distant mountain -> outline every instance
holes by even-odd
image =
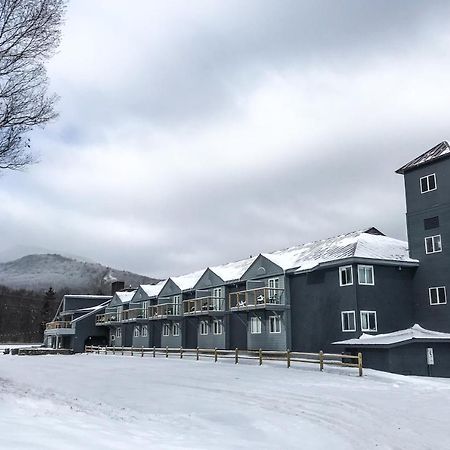
[[[37,254],[54,254],[58,253],[51,249],[42,247],[25,245],[14,245],[0,251],[0,263],[5,262],[9,262],[20,258],[28,255]],[[62,256],[69,258],[87,262],[96,262],[91,259],[86,257],[73,254],[65,252],[57,252]]]
[[[107,267],[101,264],[81,261],[56,254],[33,254],[8,262],[0,263],[0,284],[14,289],[25,289],[37,292],[43,292],[51,286],[59,293],[109,294],[111,282],[115,280],[124,281],[126,288],[130,285],[134,287],[140,284],[151,284],[159,281],[153,278]]]

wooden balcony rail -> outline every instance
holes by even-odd
[[[229,293],[229,303],[230,309],[248,309],[263,308],[268,306],[284,304],[284,299],[282,295],[285,289],[277,288],[262,287],[233,293]]]
[[[356,355],[340,354],[329,354],[322,351],[315,353],[294,352],[289,350],[283,351],[249,350],[240,350],[237,348],[230,350],[206,348],[204,349],[198,348],[192,349],[161,347],[163,348],[152,347],[148,348],[144,347],[115,347],[85,346],[85,353],[107,354],[109,353],[122,355],[129,354],[130,356],[137,355],[143,357],[148,354],[154,358],[160,356],[167,358],[171,355],[177,356],[181,359],[190,357],[194,358],[198,361],[200,357],[207,358],[213,358],[215,363],[219,359],[227,359],[232,361],[236,364],[243,360],[257,360],[259,365],[263,365],[263,361],[277,361],[284,362],[287,368],[291,367],[293,363],[307,363],[318,364],[320,371],[323,371],[325,366],[335,366],[347,368],[357,368],[359,377],[363,375],[363,367],[362,352]]]
[[[149,307],[149,319],[156,319],[174,316],[181,316],[181,304],[177,303],[167,303],[165,304],[153,305]]]
[[[96,317],[96,325],[103,325],[111,323],[116,323],[121,321],[121,315],[117,313],[113,313],[97,314]]]
[[[46,324],[46,328],[47,330],[56,329],[64,329],[71,328],[71,322],[69,321],[54,321]]]
[[[190,315],[207,314],[211,312],[218,311],[225,311],[225,299],[220,297],[202,297],[200,298],[191,299],[183,301],[184,307],[184,315]]]

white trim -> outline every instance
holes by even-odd
[[[261,334],[262,330],[262,321],[260,317],[258,316],[252,316],[250,319],[250,333],[253,334]],[[255,325],[256,323],[256,327]]]
[[[121,338],[122,335],[121,331],[121,327],[117,327],[119,328],[116,328],[116,336],[117,338]]]
[[[281,317],[278,315],[273,315],[269,316],[269,333],[272,334],[280,334],[281,332],[282,325],[281,322]],[[274,331],[272,331],[272,323],[274,323]],[[278,331],[277,328],[277,323],[279,326]]]
[[[144,337],[148,337],[148,325],[142,325],[141,330],[141,336]]]
[[[358,265],[357,270],[358,268],[358,284],[361,285],[375,285],[374,274],[374,266],[372,265]],[[366,275],[367,274],[366,270],[369,269],[370,269],[372,276],[372,282],[365,282],[361,281],[360,270],[361,269],[365,270],[364,271],[365,278],[367,278]]]
[[[141,329],[140,325],[135,325],[133,330],[134,336],[135,337],[140,337],[141,335]]]
[[[366,332],[377,332],[377,315],[376,311],[373,311],[361,310],[360,313],[361,331]],[[365,328],[363,326],[363,319],[362,321],[363,313],[365,316],[365,314],[369,315],[370,314],[374,314],[375,318],[375,329]],[[369,320],[367,320],[367,324],[369,325]]]
[[[420,189],[422,194],[433,191],[437,189],[437,182],[435,173],[433,173],[428,175],[427,175],[420,178]],[[429,189],[429,180],[430,178],[434,178],[434,183],[435,187],[433,189]],[[423,190],[422,187],[422,180],[425,179],[427,180],[427,185],[428,189],[427,190]]]
[[[162,335],[166,337],[170,335],[170,325],[168,323],[164,323],[163,326]]]
[[[433,306],[447,304],[446,286],[439,286],[435,287],[430,287],[429,290],[429,297],[430,305]],[[431,294],[432,290],[436,290],[436,294],[437,296],[438,302],[434,303],[432,303],[432,296]],[[440,297],[439,294],[439,289],[443,289],[444,291],[444,300],[443,302],[439,302]]]
[[[208,321],[204,320],[202,320],[201,322],[200,320],[200,325],[199,329],[200,335],[205,336],[209,334],[209,325]]]
[[[350,310],[346,311],[341,311],[341,326],[342,332],[355,332],[356,330],[356,314],[354,310]],[[350,313],[353,317],[353,329],[344,329],[344,315],[349,315]]]
[[[339,267],[339,284],[341,287],[344,286],[348,286],[353,285],[353,270],[352,265],[346,265],[348,266],[343,266]],[[350,269],[350,275],[351,281],[344,284],[342,282],[342,273],[347,271],[347,269]]]
[[[215,319],[213,322],[213,334],[216,335],[222,335],[223,331],[223,323],[222,319]]]
[[[172,335],[176,337],[180,335],[180,323],[178,322],[174,322],[172,325]]]
[[[436,235],[430,236],[424,238],[425,249],[425,253],[428,254],[438,253],[442,252],[442,239],[440,234]],[[432,251],[428,251],[427,244],[427,240],[431,240]],[[437,250],[436,251],[435,238],[439,238],[439,247],[441,247]]]

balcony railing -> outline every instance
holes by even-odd
[[[181,315],[181,305],[178,303],[168,303],[164,304],[154,305],[149,307],[149,319],[159,319],[168,317],[179,316]]]
[[[120,322],[122,319],[122,315],[115,312],[111,312],[113,313],[97,314],[96,317],[96,325],[106,325],[108,324]]]
[[[242,310],[264,308],[270,307],[276,305],[284,305],[283,295],[284,289],[276,288],[263,287],[232,293],[229,294],[229,305],[231,310]]]
[[[54,321],[46,324],[46,330],[59,329],[63,329],[72,328],[72,326],[70,321]]]
[[[137,308],[133,309],[125,310],[122,313],[122,321],[134,321],[137,319],[147,319],[148,317],[149,312],[148,308]]]
[[[212,312],[219,312],[225,310],[225,299],[218,297],[203,297],[199,298],[192,299],[183,301],[184,307],[184,315],[192,315],[209,314]]]

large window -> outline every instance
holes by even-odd
[[[141,326],[137,325],[135,326],[134,327],[134,337],[140,337],[141,333],[140,327]]]
[[[269,302],[272,303],[278,303],[280,291],[278,290],[279,288],[279,278],[273,278],[268,280],[269,294]]]
[[[345,286],[352,285],[353,281],[352,266],[342,266],[344,267],[339,267],[339,274],[340,286]]]
[[[173,302],[174,306],[173,309],[173,313],[174,315],[178,315],[180,314],[180,310],[181,296],[179,295],[175,295],[173,298]]]
[[[361,285],[374,285],[374,270],[373,266],[363,265],[358,265],[358,283]]]
[[[437,188],[436,177],[434,173],[421,178],[420,177],[420,181],[421,193],[424,193],[438,189]]]
[[[250,322],[250,330],[251,334],[260,334],[261,332],[261,318],[256,316],[252,316]]]
[[[200,321],[200,335],[208,335],[209,331],[209,326],[208,321]]]
[[[148,319],[148,309],[149,303],[148,301],[144,301],[143,303],[142,301],[142,318],[146,319],[147,317]]]
[[[436,235],[434,236],[426,237],[425,240],[425,246],[426,254],[436,253],[442,251],[442,248],[441,235]]]
[[[355,311],[343,311],[341,313],[342,331],[345,332],[351,332],[356,331],[356,326]]]
[[[364,332],[376,332],[377,330],[377,321],[376,312],[374,311],[361,311],[360,313],[361,325],[361,330]]]
[[[222,320],[218,319],[213,321],[213,334],[216,335],[221,335],[223,332],[223,324]]]
[[[178,322],[174,322],[172,328],[172,332],[173,336],[179,336],[180,334],[180,324]]]
[[[170,334],[170,325],[168,323],[164,323],[163,326],[163,336],[169,336]]]
[[[433,305],[445,304],[447,303],[446,292],[446,288],[447,287],[444,286],[440,287],[430,287],[429,290],[429,296],[430,304]]]
[[[220,287],[218,288],[214,288],[212,293],[213,299],[212,298],[213,306],[213,310],[218,311],[223,310],[223,297],[222,288]]]
[[[142,337],[147,337],[148,335],[148,327],[147,325],[143,325],[142,328]]]
[[[281,333],[281,320],[280,316],[276,315],[274,315],[269,317],[269,332],[272,333]]]

